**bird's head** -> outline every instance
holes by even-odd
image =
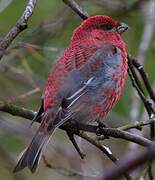
[[[97,16],[92,16],[83,21],[75,30],[73,34],[73,39],[78,39],[86,37],[91,36],[90,38],[96,36],[96,37],[100,35],[102,39],[102,36],[105,40],[108,38],[114,36],[120,37],[120,35],[128,29],[128,27],[125,23],[121,23],[114,19],[108,16],[102,15],[95,15]],[[103,36],[104,34],[104,38]]]

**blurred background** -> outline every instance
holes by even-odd
[[[62,51],[68,46],[73,30],[79,25],[81,21],[80,17],[76,14],[60,0],[38,0],[34,13],[30,19],[29,23],[29,27],[16,38],[11,45],[0,63],[0,101],[11,102],[16,105],[37,111],[40,105],[43,86],[46,79],[54,62]],[[34,133],[38,125],[34,124],[32,128],[29,129],[30,121],[26,119],[10,115],[6,113],[0,112],[0,180],[26,180],[30,179],[45,180],[59,180],[72,179],[70,180],[94,179],[110,162],[108,158],[101,152],[91,145],[79,138],[77,140],[82,150],[86,155],[85,159],[81,160],[64,131],[58,129],[55,133],[45,153],[46,163],[42,161],[39,166],[37,173],[32,175],[27,169],[17,174],[13,174],[12,171],[17,161],[17,156],[28,144]],[[140,63],[143,64],[153,87],[155,84],[155,8],[155,2],[152,0],[127,0],[76,0],[90,15],[104,14],[109,15],[129,25],[129,29],[123,36],[127,44],[128,53],[139,60]],[[108,125],[112,127],[119,127],[131,122],[146,120],[148,119],[143,106],[132,86],[128,78],[121,100],[105,120]],[[0,38],[14,26],[21,15],[28,1],[26,0],[0,0]],[[134,151],[137,145],[121,140],[111,139],[100,143],[109,147],[116,157],[119,157],[128,151]],[[133,132],[147,137],[147,127],[142,133],[137,130]],[[134,174],[138,177],[143,175],[138,171]],[[51,167],[46,167],[48,162]]]

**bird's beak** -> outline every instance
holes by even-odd
[[[121,34],[127,30],[129,28],[127,24],[123,23],[118,23],[116,26],[116,31],[120,34]]]

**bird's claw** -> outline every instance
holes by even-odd
[[[104,128],[108,128],[107,124],[103,123],[104,122],[99,122],[98,125],[96,132],[97,137],[98,136],[102,136],[101,140],[102,139],[103,141],[105,139],[109,139],[109,136],[103,135],[103,133],[102,129]]]

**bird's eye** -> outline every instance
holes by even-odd
[[[106,30],[111,30],[113,27],[113,25],[109,23],[105,23],[107,24],[101,24],[100,27],[101,29]]]

